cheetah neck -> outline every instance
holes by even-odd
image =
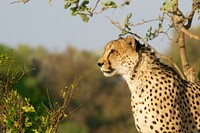
[[[137,52],[139,56],[137,57],[139,58],[137,63],[136,63],[130,72],[124,75],[123,76],[123,77],[126,81],[131,91],[132,92],[139,89],[140,88],[142,88],[144,82],[145,77],[147,77],[151,75],[152,71],[156,72],[155,71],[163,68],[163,65],[156,56],[154,52],[151,51],[151,49],[143,45],[140,45],[140,47]]]

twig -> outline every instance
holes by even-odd
[[[144,20],[143,18],[142,22],[140,22],[135,24],[131,24],[129,25],[134,27],[135,26],[141,25],[152,22],[157,21],[163,21],[165,19],[163,15],[162,17],[159,16],[158,18],[149,20]]]
[[[86,101],[82,101],[84,102],[80,103],[80,105],[76,108],[69,112],[68,114],[71,114],[80,108],[82,105],[86,103]]]
[[[163,40],[166,35],[168,39],[174,42],[177,42],[171,38],[170,37],[168,34],[168,32],[171,28],[170,26],[165,32],[161,32],[164,34],[161,40]]]
[[[101,0],[97,0],[97,2],[95,4],[94,8],[91,10],[87,12],[90,14],[86,14],[92,17],[94,14],[101,14],[104,10],[101,9],[99,12],[95,12],[96,8],[97,8],[99,3]]]
[[[192,7],[192,9],[190,13],[187,17],[188,21],[187,25],[183,26],[187,29],[189,29],[191,26],[194,14],[195,14],[195,9],[197,8],[196,4],[196,0],[193,0]]]
[[[174,15],[173,17],[172,15],[172,20],[174,25],[177,26],[180,30],[181,31],[191,38],[192,39],[200,40],[200,36],[196,35],[197,34],[192,33],[185,28],[182,24],[178,24],[177,22],[181,19],[176,15]]]
[[[105,15],[105,17],[109,20],[110,20],[111,23],[117,28],[122,31],[123,29],[120,24],[119,22],[115,21],[114,21],[109,17]]]
[[[4,87],[4,94],[7,95],[9,86],[9,76],[12,72],[10,71],[12,71],[13,63],[12,50],[11,50],[9,64],[8,65],[8,69],[6,75],[6,79]]]
[[[192,33],[185,28],[184,27],[180,27],[180,30],[183,32],[188,36],[190,37],[188,38],[199,40],[200,42],[200,36],[196,35],[197,34]]]
[[[50,111],[54,110],[51,100],[49,93],[49,89],[47,89],[47,96],[50,108]]]
[[[21,3],[25,4],[31,0],[17,0],[12,2],[11,3],[11,4],[20,3]]]
[[[93,15],[95,10],[96,10],[97,7],[100,1],[101,0],[97,0],[97,2],[96,2],[94,7],[91,11],[92,16]]]

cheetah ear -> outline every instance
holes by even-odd
[[[125,40],[129,45],[133,47],[133,49],[136,49],[136,41],[134,37],[132,36],[127,36],[125,39]]]

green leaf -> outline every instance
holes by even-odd
[[[12,127],[12,125],[13,125],[11,121],[6,121],[8,120],[4,121],[7,127]]]
[[[166,0],[163,4],[162,8],[161,6],[161,11],[166,12],[172,12],[176,11],[177,7],[176,0],[169,0],[171,1]]]
[[[39,133],[37,129],[32,129],[31,131],[35,133]]]
[[[120,6],[124,7],[125,5],[129,5],[130,3],[130,1],[129,0],[125,0]]]
[[[200,79],[200,71],[199,69],[198,76],[199,81]]]
[[[70,7],[71,13],[72,16],[76,16],[78,13],[77,7],[72,7],[71,9]]]
[[[79,14],[83,21],[87,23],[89,21],[89,17],[85,14]]]
[[[125,30],[122,30],[121,34],[118,36],[123,36],[129,33]]]
[[[79,0],[64,0],[66,1],[65,8],[66,9],[70,7],[70,6],[74,4],[78,4],[79,2]]]
[[[85,6],[85,8],[88,3],[89,5],[89,1],[88,0],[84,0],[81,4],[80,6]]]
[[[69,8],[72,4],[71,2],[67,2],[65,5],[65,9]]]
[[[9,129],[11,130],[6,131],[6,133],[12,133],[13,129]]]
[[[89,4],[89,1],[88,0],[84,0],[79,7],[79,11],[88,11],[92,8],[88,7],[87,8],[87,4]]]
[[[105,4],[103,1],[102,3],[102,10],[105,10],[109,8],[117,8],[117,6],[115,2],[110,0],[106,1]]]
[[[0,57],[0,64],[4,64],[7,63],[8,59],[7,55],[5,54],[1,54]]]
[[[53,131],[52,127],[47,127],[46,132],[47,133],[51,133]]]
[[[29,117],[26,117],[25,120],[25,127],[31,127],[33,123],[34,122],[30,122],[29,119]]]
[[[24,106],[21,108],[26,112],[35,112],[35,110],[33,106],[31,104],[30,106],[28,105]]]
[[[130,18],[132,17],[132,13],[130,13],[125,17],[124,22],[125,27],[127,27],[129,24]]]

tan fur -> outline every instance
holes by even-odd
[[[126,81],[128,83],[131,94],[131,102],[132,110],[135,121],[136,127],[139,132],[146,133],[170,132],[177,133],[200,133],[200,83],[191,83],[182,79],[177,72],[170,67],[160,62],[156,56],[151,49],[143,45],[142,45],[131,36],[129,36],[123,39],[119,39],[112,41],[106,45],[105,50],[98,62],[101,70],[105,76],[110,77],[116,75],[121,75]]]

